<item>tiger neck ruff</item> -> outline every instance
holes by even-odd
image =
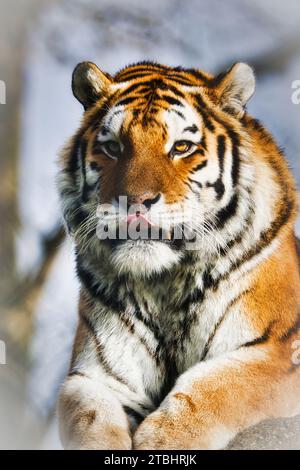
[[[244,110],[254,91],[255,81],[252,69],[247,64],[237,63],[226,72],[215,77],[196,69],[173,68],[154,63],[144,62],[127,67],[112,77],[90,62],[78,64],[73,75],[73,93],[86,109],[80,128],[63,151],[58,182],[65,222],[76,246],[77,273],[81,283],[78,327],[69,374],[60,394],[59,411],[61,438],[66,448],[93,449],[186,449],[223,448],[241,430],[268,417],[289,416],[299,412],[300,368],[292,361],[295,341],[300,338],[300,287],[298,254],[294,226],[297,210],[295,185],[282,153],[267,130]]]

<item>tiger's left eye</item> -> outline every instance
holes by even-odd
[[[179,155],[187,153],[192,148],[194,144],[192,142],[186,141],[177,141],[173,146],[171,153],[174,155]]]

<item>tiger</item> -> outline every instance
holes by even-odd
[[[58,396],[58,415],[61,440],[65,449],[144,450],[225,449],[238,433],[269,418],[294,416],[299,413],[300,367],[293,357],[300,334],[300,313],[299,245],[295,234],[298,200],[296,185],[283,152],[261,122],[248,114],[246,107],[255,90],[255,73],[250,65],[239,61],[222,73],[213,75],[196,68],[174,67],[143,61],[125,67],[112,76],[90,61],[76,65],[72,79],[73,94],[83,107],[83,118],[79,129],[63,149],[59,161],[58,186],[66,228],[74,243],[77,275],[80,281],[79,318],[69,372]]]

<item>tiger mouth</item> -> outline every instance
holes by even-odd
[[[158,227],[153,236],[153,227],[148,227],[139,233],[136,233],[136,237],[131,237],[128,231],[124,238],[124,232],[120,235],[120,231],[118,226],[116,232],[116,236],[113,238],[108,238],[102,241],[114,248],[120,246],[129,242],[134,242],[138,244],[145,243],[159,243],[164,244],[178,250],[184,248],[187,240],[182,231],[175,227],[168,230]],[[194,236],[187,241],[194,242],[197,236]],[[178,236],[179,233],[182,236]]]

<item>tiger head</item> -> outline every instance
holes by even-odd
[[[113,77],[103,72],[93,63],[85,62],[78,65],[73,74],[73,94],[84,105],[85,112],[81,127],[63,153],[60,189],[66,222],[74,236],[78,251],[104,257],[118,272],[132,272],[143,275],[158,273],[179,263],[190,248],[200,258],[204,252],[209,256],[213,256],[228,243],[233,230],[241,226],[251,179],[250,145],[245,128],[245,106],[254,91],[255,81],[251,67],[243,63],[237,63],[226,72],[215,77],[195,69],[172,68],[154,63],[139,63],[125,68]]]

